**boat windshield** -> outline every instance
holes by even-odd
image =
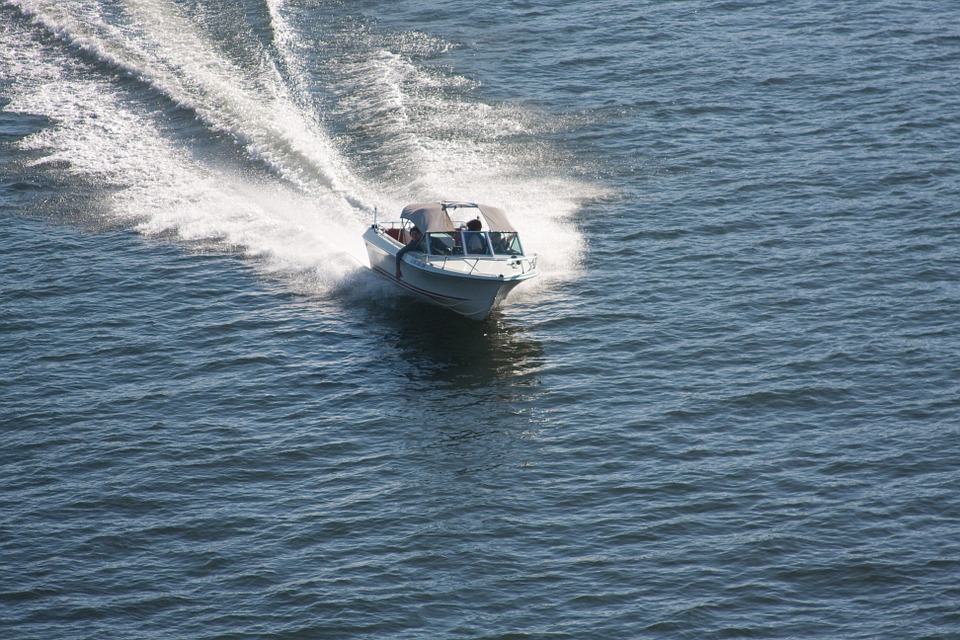
[[[463,249],[460,243],[459,233],[455,232],[440,232],[436,233],[427,233],[429,241],[427,245],[429,254],[434,255],[463,255]]]
[[[523,255],[523,251],[520,242],[518,233],[514,232],[490,232],[491,244],[496,255]]]
[[[524,255],[517,232],[490,232],[456,231],[454,232],[440,232],[428,233],[427,252],[431,255],[449,256],[478,255]]]

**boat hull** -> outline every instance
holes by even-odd
[[[377,227],[371,227],[363,235],[371,268],[417,297],[432,304],[448,309],[473,320],[482,320],[488,317],[491,311],[501,304],[511,290],[522,282],[535,276],[536,270],[521,268],[519,259],[484,260],[473,258],[440,261],[432,260],[418,252],[410,252],[404,255],[401,265],[401,279],[396,278],[396,256],[401,246]]]

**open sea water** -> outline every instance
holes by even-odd
[[[960,638],[960,4],[953,0],[491,0],[1,0],[0,28],[0,639],[283,639]],[[368,270],[360,235],[374,214],[393,219],[405,203],[438,198],[484,201],[508,210],[543,270],[483,323],[467,321],[406,297]]]

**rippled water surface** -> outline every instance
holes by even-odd
[[[4,0],[0,16],[0,637],[21,639],[140,638],[954,638],[960,636],[960,91],[960,6],[952,2],[473,2],[98,0]],[[360,235],[376,209],[388,218],[407,202],[443,197],[485,201],[506,208],[543,269],[486,322],[468,322],[404,297],[367,269]]]

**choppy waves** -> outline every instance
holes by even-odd
[[[597,2],[491,3],[325,2],[9,2],[0,9],[0,255],[0,513],[0,621],[19,638],[155,637],[454,638],[950,638],[958,636],[960,395],[960,231],[955,70],[960,64],[957,6],[950,2],[845,4]],[[510,209],[543,257],[549,286],[531,290],[484,323],[461,321],[387,294],[351,248],[373,205],[383,213],[426,194],[491,200]]]

